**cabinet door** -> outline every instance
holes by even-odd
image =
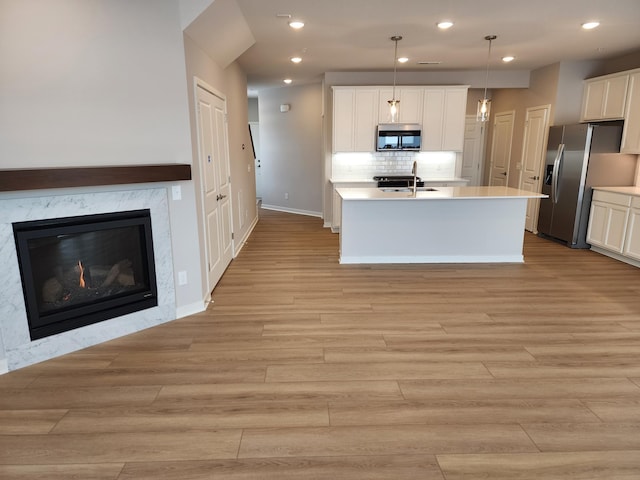
[[[616,252],[622,253],[623,249],[629,211],[629,207],[611,206],[608,213],[608,218],[605,241],[604,247]]]
[[[606,80],[602,79],[603,80],[590,80],[585,83],[583,105],[581,119],[582,121],[599,119],[601,118],[604,105],[604,101],[606,92]]]
[[[398,117],[397,121],[400,123],[415,123],[420,124],[422,120],[422,98],[423,92],[422,88],[410,88],[396,87],[395,98],[400,101],[398,111]],[[393,88],[383,88],[379,90],[379,100],[378,123],[389,123],[391,120],[388,101],[393,99]]]
[[[630,75],[629,80],[625,118],[623,130],[621,149],[621,153],[636,154],[640,154],[640,72]]]
[[[619,253],[623,252],[628,219],[630,209],[627,207],[593,201],[591,207],[590,216],[587,234],[587,242],[594,245]]]
[[[400,88],[400,100],[399,121],[403,123],[415,123],[420,124],[422,120],[423,96],[423,89],[411,88],[412,89],[404,88]]]
[[[607,204],[594,201],[592,201],[587,233],[587,242],[596,246],[602,246],[605,244],[607,219],[608,211]]]
[[[354,151],[354,117],[355,95],[355,89],[351,88],[349,89],[334,89],[333,94],[333,152],[350,152]]]
[[[640,261],[640,209],[635,208],[630,210],[629,215],[629,221],[628,223],[625,241],[625,247],[623,253],[624,255]]]
[[[598,78],[586,81],[585,85],[581,121],[597,120],[621,119],[624,117],[627,94],[627,87],[630,75],[624,74],[623,75],[609,76],[602,78]]]
[[[629,77],[627,74],[607,79],[606,94],[602,114],[603,119],[619,119],[624,118],[625,109]]]
[[[445,92],[442,143],[442,150],[449,151],[462,151],[464,144],[465,121],[467,98],[467,88],[448,88]]]
[[[443,140],[444,124],[443,119],[445,115],[445,90],[442,88],[429,88],[424,91],[423,113],[422,128],[422,151],[437,151],[442,150]]]
[[[358,88],[355,92],[354,129],[354,138],[353,149],[357,152],[368,152],[375,151],[375,143],[376,125],[378,102],[378,89],[367,89]]]

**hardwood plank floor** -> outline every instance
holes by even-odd
[[[10,480],[80,478],[90,480],[300,479],[449,480],[467,478],[581,480],[640,479],[640,270],[586,250],[575,250],[526,234],[524,264],[488,265],[339,265],[338,236],[330,233],[319,219],[262,210],[256,229],[213,293],[213,302],[205,312],[0,376],[0,478]]]

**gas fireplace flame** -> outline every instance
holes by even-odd
[[[86,288],[86,284],[84,278],[84,269],[82,265],[81,261],[78,261],[79,277],[79,287],[82,288]]]

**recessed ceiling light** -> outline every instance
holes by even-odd
[[[398,60],[399,63],[404,63],[408,62],[409,58],[407,57],[399,57]]]
[[[593,29],[599,26],[601,24],[597,21],[592,21],[584,23],[581,25],[583,29],[588,30]]]
[[[506,63],[508,63],[514,60],[516,58],[513,56],[504,56],[503,58],[502,56],[502,61]]]
[[[286,78],[288,79],[285,79],[283,80],[285,84],[290,84],[292,83],[292,79]]]
[[[289,21],[289,26],[294,29],[299,29],[303,28],[305,24],[301,21],[299,20],[295,20],[290,22]]]
[[[438,28],[445,30],[450,28],[454,25],[453,22],[449,21],[450,20],[446,20],[437,23]]]
[[[301,62],[302,60],[302,58],[300,57],[293,57],[289,60],[291,60],[291,62],[296,63],[296,64]]]

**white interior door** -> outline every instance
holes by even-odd
[[[549,104],[544,106],[526,108],[526,115],[523,140],[522,163],[519,188],[525,190],[537,193],[541,192],[542,182],[542,172],[548,133],[548,123],[550,108]],[[529,199],[527,207],[525,229],[537,234],[537,222],[540,199]]]
[[[466,116],[465,122],[464,145],[463,149],[461,177],[469,180],[467,186],[477,186],[482,184],[482,174],[484,167],[484,149],[486,125],[482,122],[478,122],[475,115],[471,116]]]
[[[509,169],[513,134],[513,128],[515,111],[510,111],[496,114],[494,123],[491,154],[491,165],[489,185],[494,186],[506,186],[508,182]]]
[[[262,199],[262,180],[261,176],[262,170],[260,150],[259,122],[249,122],[249,126],[254,149],[255,153],[255,163],[254,167],[256,187],[256,199]]]
[[[226,108],[225,100],[198,85],[197,91],[198,111],[199,152],[202,183],[201,190],[203,196],[206,254],[206,265],[209,292],[215,287],[233,257],[232,236],[232,218],[230,189],[229,160],[227,141]]]

